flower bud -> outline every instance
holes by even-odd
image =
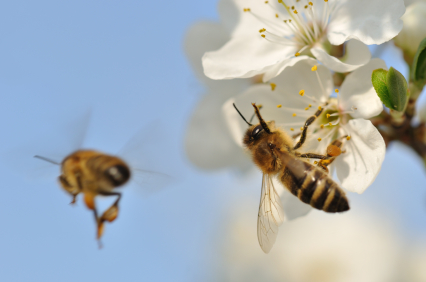
[[[395,45],[399,47],[403,50],[405,59],[410,65],[412,62],[412,60],[416,53],[418,47],[420,43],[426,36],[426,1],[418,1],[408,6],[405,13],[402,17],[403,23],[403,28],[399,34],[394,38]]]

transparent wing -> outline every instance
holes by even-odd
[[[269,175],[263,173],[262,183],[262,187],[260,203],[259,207],[257,228],[258,240],[261,247],[264,252],[267,253],[269,252],[275,242],[278,231],[278,227],[282,224],[285,219],[285,216],[281,204],[280,198],[274,187],[272,180]]]
[[[176,158],[170,157],[173,145],[173,137],[167,136],[167,132],[159,121],[149,122],[137,132],[126,144],[117,155],[128,163],[132,170],[132,182],[142,188],[142,194],[149,194],[166,186],[175,181],[175,167],[170,163],[170,159]]]

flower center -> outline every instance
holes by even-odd
[[[248,8],[244,8],[244,12],[250,13],[265,26],[259,30],[262,37],[270,42],[287,46],[293,46],[298,49],[294,56],[299,56],[309,47],[311,47],[322,40],[329,21],[330,15],[334,7],[330,7],[327,0],[323,0],[324,2],[321,13],[319,10],[320,7],[315,4],[316,0],[309,1],[305,0],[278,0],[278,6],[273,5],[270,1],[264,1],[266,5],[271,11],[269,17],[262,16]]]

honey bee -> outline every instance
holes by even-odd
[[[72,198],[71,204],[75,204],[78,195],[83,193],[83,200],[88,209],[93,211],[94,216],[97,227],[96,237],[101,249],[102,245],[100,240],[103,234],[105,222],[112,222],[117,218],[119,211],[119,204],[122,194],[116,190],[128,182],[132,176],[136,175],[152,182],[161,182],[168,179],[167,175],[151,171],[136,169],[127,164],[124,160],[119,157],[92,150],[87,150],[81,149],[73,152],[67,156],[60,162],[38,155],[34,157],[60,166],[59,184]],[[116,197],[116,201],[99,216],[94,199],[98,196],[111,196]]]
[[[258,215],[257,230],[259,244],[264,252],[268,254],[274,243],[277,235],[278,227],[282,224],[284,216],[279,197],[275,189],[272,179],[274,175],[289,191],[303,202],[308,204],[317,209],[332,213],[349,211],[349,204],[344,192],[329,176],[327,166],[333,162],[335,158],[341,154],[342,141],[339,139],[335,140],[328,146],[326,155],[307,153],[303,154],[297,151],[305,142],[307,135],[307,129],[324,110],[320,107],[314,115],[308,118],[305,123],[298,142],[294,145],[293,139],[280,128],[276,128],[274,120],[265,123],[256,104],[252,102],[259,124],[254,125],[247,121],[234,104],[234,108],[249,126],[243,138],[243,144],[251,154],[253,162],[263,171],[261,196]],[[306,161],[308,159],[320,159],[316,166]],[[348,137],[344,135],[341,139]]]

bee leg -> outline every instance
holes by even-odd
[[[303,128],[300,139],[299,140],[293,149],[294,150],[298,149],[299,148],[303,145],[306,140],[307,132],[308,127],[318,118],[323,111],[323,109],[321,106],[315,113],[315,114],[307,119]]]
[[[310,153],[302,154],[296,153],[296,156],[303,158],[321,159],[325,159],[328,157],[324,155]]]
[[[344,136],[342,137],[337,139],[331,142],[331,143],[327,148],[327,152],[326,150],[327,158],[323,159],[318,162],[318,166],[328,172],[328,170],[327,166],[331,164],[338,156],[345,152],[344,150],[342,153],[341,146],[342,148],[342,143],[340,140],[347,137],[348,136]]]
[[[76,198],[79,193],[75,187],[71,186],[63,175],[60,175],[59,178],[58,178],[63,189],[72,196],[72,200],[70,204],[73,205],[76,203]]]
[[[115,220],[117,218],[119,209],[118,208],[118,204],[121,198],[121,193],[115,192],[102,192],[101,195],[108,196],[117,196],[117,198],[116,200],[111,207],[106,210],[101,217],[100,220],[102,222],[106,221],[111,222]]]

